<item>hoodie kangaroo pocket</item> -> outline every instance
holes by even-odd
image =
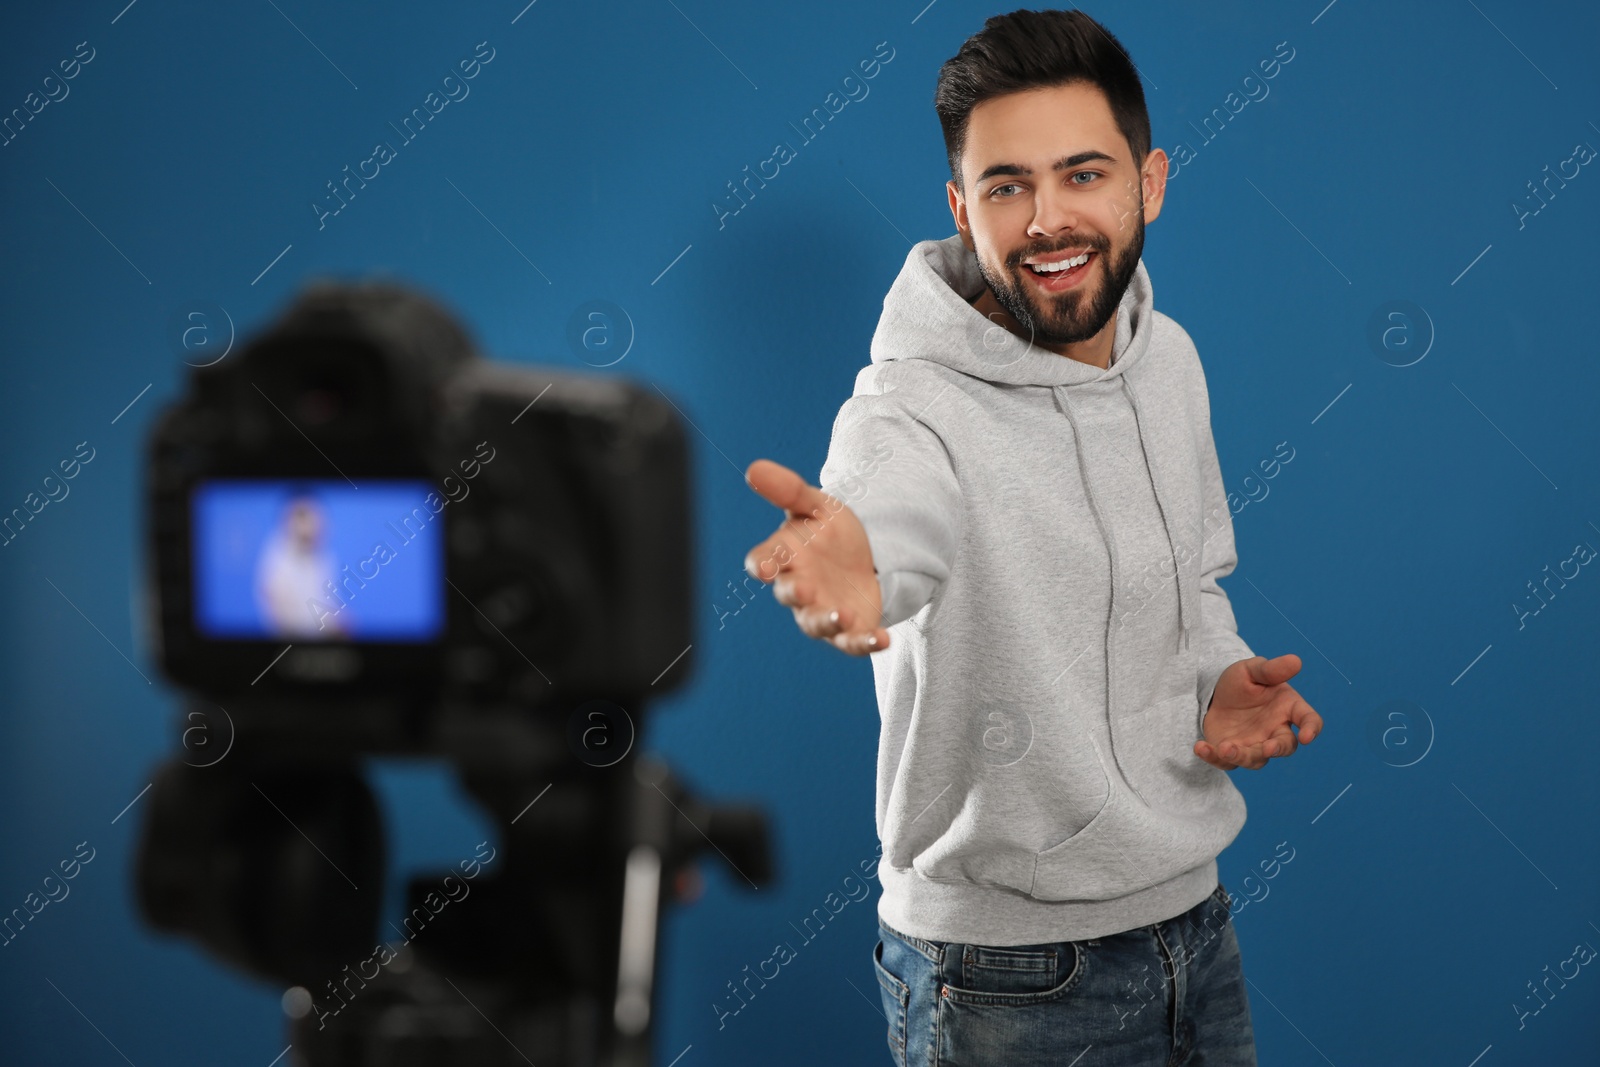
[[[1226,775],[1196,755],[1192,748],[1201,735],[1197,726],[1198,701],[1193,693],[1170,698],[1128,720],[1125,729],[1139,733],[1138,741],[1127,744],[1124,765],[1128,782],[1151,808],[1166,813],[1192,815],[1197,808],[1208,806]]]
[[[1193,747],[1201,735],[1198,725],[1197,656],[1193,649],[1183,649],[1170,656],[1161,669],[1149,706],[1113,720],[1114,743],[1126,780],[1141,800],[1160,811],[1189,815],[1218,789],[1217,777],[1224,774],[1194,754]]]
[[[946,742],[942,752],[954,757],[923,777],[920,790],[906,799],[887,826],[885,860],[894,869],[911,869],[927,880],[1004,887],[1027,893],[1033,882],[1036,855],[1069,839],[1098,817],[1112,791],[1103,742],[1069,715],[1062,703],[1043,694],[1020,692],[1001,698],[989,694],[974,696],[952,735],[957,744]]]
[[[1196,759],[1208,771],[1213,772],[1204,785],[1188,792],[1182,811],[1162,810],[1145,802],[1119,776],[1112,776],[1107,802],[1094,819],[1072,838],[1037,854],[1030,896],[1042,901],[1105,900],[1127,895],[1164,882],[1213,858],[1233,840],[1244,820],[1244,801],[1225,774]]]
[[[927,880],[1003,887],[1030,894],[1035,884],[1038,857],[1066,846],[1099,823],[1116,792],[1100,741],[1090,733],[1073,731],[1040,741],[1021,760],[986,770],[959,800],[949,787],[910,820],[924,840],[902,835],[900,848],[909,855],[891,857],[889,866],[902,869],[908,866]]]
[[[1033,881],[1026,891],[1035,899],[1047,901],[1078,900],[1104,900],[1119,897],[1161,881],[1140,858],[1149,848],[1148,840],[1143,840],[1139,813],[1143,807],[1126,788],[1112,781],[1105,805],[1090,823],[1064,842],[1037,854]]]

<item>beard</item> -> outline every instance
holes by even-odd
[[[1120,253],[1107,260],[1110,244],[1106,239],[1075,238],[1053,246],[1028,246],[1008,255],[1003,275],[993,275],[980,256],[976,256],[979,272],[999,305],[1030,332],[1035,343],[1051,346],[1081,343],[1097,335],[1113,316],[1135,273],[1142,253],[1144,230],[1142,210],[1134,213],[1136,223],[1132,237]],[[1102,263],[1104,278],[1092,292],[1085,285],[1056,294],[1038,292],[1023,274],[1030,269],[1022,265],[1024,258],[1061,251],[1074,247],[1088,247]]]

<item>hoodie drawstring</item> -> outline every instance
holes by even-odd
[[[1154,464],[1150,462],[1149,454],[1144,448],[1143,428],[1137,399],[1128,377],[1125,373],[1118,377],[1133,409],[1141,449],[1152,478],[1152,484],[1156,489],[1155,495],[1173,558],[1175,569],[1174,579],[1178,585],[1178,598],[1180,633],[1180,648],[1188,648],[1194,621],[1192,617],[1193,608],[1188,592],[1187,583],[1183,582],[1176,557],[1176,541],[1174,537],[1167,505],[1162,502],[1156,479]]]
[[[1143,444],[1143,429],[1137,399],[1126,374],[1122,374],[1118,378],[1133,410],[1142,453],[1151,476],[1153,488],[1175,565],[1174,579],[1177,584],[1180,633],[1180,650],[1189,647],[1194,620],[1193,611],[1186,583],[1182,581],[1176,557],[1176,544],[1167,507],[1162,501],[1153,465]],[[1081,445],[1082,436],[1072,409],[1067,386],[1053,386],[1052,391],[1058,407],[1066,416],[1072,428],[1080,473],[1085,488],[1090,510],[1110,552],[1115,551],[1096,502],[1093,484],[1088,472]]]
[[[1073,413],[1069,394],[1065,386],[1052,386],[1052,393],[1057,405],[1067,418],[1071,426],[1074,440],[1074,448],[1090,511],[1100,532],[1112,564],[1111,594],[1108,600],[1113,616],[1107,621],[1105,650],[1106,662],[1107,725],[1111,738],[1110,751],[1118,776],[1143,800],[1142,796],[1129,780],[1120,763],[1115,744],[1115,731],[1110,722],[1110,709],[1115,706],[1116,694],[1113,648],[1114,614],[1116,603],[1116,551],[1114,543],[1100,513],[1083,452],[1081,431]]]
[[[1087,469],[1082,446],[1083,436],[1073,412],[1069,395],[1065,386],[1053,386],[1052,391],[1058,406],[1068,420],[1072,430],[1074,441],[1074,449],[1090,510],[1110,554],[1114,557],[1115,549],[1110,535],[1105,525],[1096,501],[1091,478]],[[1115,587],[1113,582],[1112,599],[1115,600]],[[1108,633],[1110,628],[1108,620]]]

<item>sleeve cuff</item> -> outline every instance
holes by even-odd
[[[1207,671],[1202,672],[1199,679],[1199,712],[1196,722],[1196,740],[1204,739],[1203,723],[1211,701],[1218,679],[1225,666],[1214,673]]]

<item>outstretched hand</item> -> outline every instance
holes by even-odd
[[[796,623],[808,636],[827,641],[848,654],[865,655],[889,647],[889,631],[878,625],[882,611],[881,593],[866,533],[858,518],[844,502],[807,483],[797,472],[772,461],[760,458],[748,467],[745,479],[755,492],[786,512],[786,519],[772,535],[749,551],[744,559],[746,573],[772,585],[776,600],[792,608]]]
[[[1323,724],[1320,715],[1286,682],[1301,671],[1302,663],[1297,655],[1285,654],[1272,659],[1257,656],[1231,664],[1221,673],[1210,706],[1202,721],[1203,739],[1194,743],[1194,755],[1221,769],[1261,769],[1269,759],[1291,755],[1302,742],[1309,743],[1319,734]]]

